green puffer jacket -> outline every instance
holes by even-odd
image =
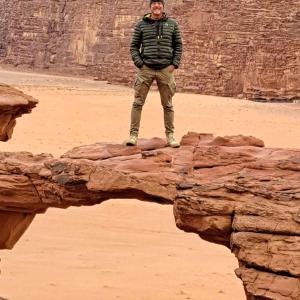
[[[159,20],[152,20],[149,14],[144,15],[143,19],[136,24],[134,30],[130,47],[130,51],[134,64],[140,69],[144,64],[153,69],[161,69],[173,64],[177,69],[180,63],[182,52],[182,42],[179,29],[176,21],[170,18],[164,13],[163,18]]]

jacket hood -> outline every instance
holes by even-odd
[[[143,16],[143,20],[147,22],[152,23],[156,21],[159,21],[157,20],[155,20],[151,19],[151,13],[148,13]],[[164,21],[168,19],[168,17],[166,13],[164,12],[161,19],[160,19],[158,20],[163,20]]]

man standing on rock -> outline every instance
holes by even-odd
[[[130,137],[125,144],[129,146],[136,145],[140,125],[141,113],[149,90],[154,80],[156,80],[159,91],[164,112],[164,117],[165,131],[168,145],[172,147],[179,147],[179,143],[173,138],[174,128],[174,112],[172,102],[172,98],[175,93],[174,69],[178,68],[180,63],[182,51],[182,42],[178,25],[175,20],[168,18],[164,10],[164,0],[156,1],[150,0],[150,7],[151,13],[146,14],[135,26],[130,47],[130,51],[134,65],[138,68],[134,87],[135,91],[135,95],[131,113]]]

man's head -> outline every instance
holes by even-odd
[[[164,5],[164,0],[150,0],[150,7],[151,5],[151,4],[155,2],[159,2],[162,3],[163,7]]]
[[[164,8],[164,0],[150,0],[150,4],[151,16],[152,19],[159,19],[163,16]]]

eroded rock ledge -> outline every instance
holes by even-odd
[[[26,113],[30,113],[31,111],[36,105],[38,101],[32,97],[27,95],[20,91],[9,86],[0,83],[0,141],[6,141],[10,139],[12,135],[14,128],[16,124],[16,118],[21,116],[21,115]]]
[[[173,205],[176,225],[183,230],[196,233],[205,240],[227,246],[238,258],[239,266],[235,273],[243,282],[248,299],[265,299],[300,300],[300,150],[263,148],[263,142],[253,137],[236,136],[232,137],[214,137],[209,134],[190,133],[183,137],[179,149],[168,148],[162,139],[140,140],[137,147],[128,147],[101,143],[74,148],[59,158],[54,158],[49,154],[33,155],[27,152],[11,153],[0,153],[0,248],[11,248],[33,220],[35,214],[44,212],[49,207],[67,208],[72,205],[93,205],[112,198],[133,198]]]

